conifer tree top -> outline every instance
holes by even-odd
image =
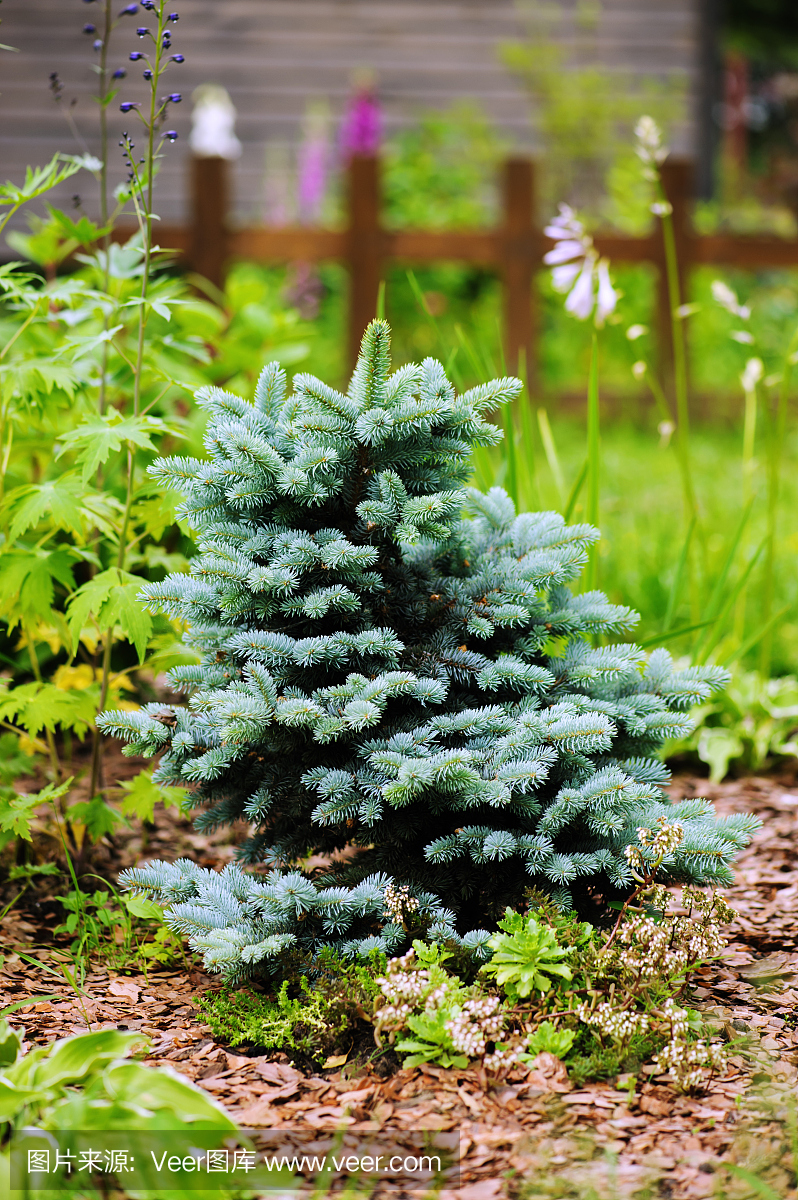
[[[129,753],[162,754],[155,780],[191,785],[199,829],[243,819],[250,826],[239,859],[270,868],[266,880],[233,870],[217,877],[186,864],[154,864],[127,874],[127,882],[172,901],[172,920],[205,951],[207,961],[235,976],[296,946],[331,944],[350,953],[399,948],[420,925],[432,936],[484,947],[488,926],[530,888],[547,891],[564,907],[627,890],[632,878],[624,847],[662,814],[680,822],[686,836],[664,865],[669,876],[699,882],[728,880],[730,858],[748,839],[753,823],[745,817],[717,821],[706,800],[671,806],[661,788],[669,776],[655,755],[664,740],[690,728],[684,711],[724,681],[719,668],[674,669],[669,654],[611,640],[633,628],[638,616],[596,592],[571,593],[597,531],[550,512],[518,515],[500,488],[484,495],[467,486],[472,445],[497,443],[501,435],[486,414],[519,395],[519,380],[496,380],[458,395],[434,359],[390,372],[388,326],[377,320],[369,328],[346,395],[305,374],[297,376],[290,396],[278,364],[263,370],[253,403],[211,387],[196,396],[208,411],[207,460],[165,459],[153,464],[155,478],[186,495],[181,513],[198,532],[191,572],[145,588],[145,602],[184,620],[202,663],[173,671],[173,682],[191,692],[188,705],[164,716],[162,704],[103,716],[100,726],[130,740]],[[329,865],[308,874],[300,869],[309,855],[321,855]]]

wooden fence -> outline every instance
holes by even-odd
[[[523,351],[531,381],[536,380],[538,324],[533,279],[551,242],[535,225],[535,164],[528,159],[512,158],[504,163],[502,177],[502,223],[495,229],[468,231],[386,230],[381,223],[380,162],[372,157],[354,157],[348,169],[348,222],[343,231],[299,226],[235,228],[229,223],[229,163],[219,158],[195,158],[191,164],[191,227],[158,226],[159,244],[176,249],[191,268],[218,285],[222,283],[226,264],[235,259],[270,263],[340,261],[347,267],[350,277],[348,336],[350,362],[354,362],[362,333],[375,313],[380,282],[389,263],[423,264],[438,261],[455,261],[494,269],[502,279],[505,350],[509,369],[516,370]],[[668,159],[662,166],[663,184],[672,209],[682,285],[681,296],[686,299],[685,283],[693,266],[707,264],[752,268],[798,266],[798,241],[763,235],[696,235],[691,228],[692,164],[688,160]],[[661,349],[666,378],[672,361],[670,305],[665,273],[662,232],[659,223],[645,238],[600,233],[594,239],[597,251],[615,263],[649,262],[658,270],[657,328],[664,340]]]

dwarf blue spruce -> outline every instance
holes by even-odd
[[[236,979],[286,953],[314,952],[326,944],[343,954],[396,953],[419,931],[488,958],[489,927],[533,885],[565,908],[633,888],[625,850],[639,828],[666,814],[684,836],[662,866],[663,876],[694,882],[727,882],[731,857],[748,841],[754,823],[743,815],[718,820],[703,798],[671,805],[661,789],[669,774],[656,755],[663,741],[689,729],[686,711],[724,681],[718,667],[675,669],[669,654],[611,640],[632,628],[638,617],[598,592],[571,592],[598,532],[549,512],[517,515],[502,489],[483,495],[468,486],[471,446],[493,444],[502,436],[486,416],[521,390],[516,379],[497,379],[458,396],[437,360],[390,370],[388,325],[375,320],[365,334],[358,363],[345,395],[309,375],[297,374],[289,396],[282,368],[272,363],[261,374],[253,403],[211,387],[196,396],[209,415],[206,459],[159,459],[151,470],[161,485],[183,492],[182,516],[196,531],[198,550],[189,572],[145,587],[145,603],[185,622],[201,664],[172,670],[173,683],[189,693],[187,706],[104,713],[101,728],[129,740],[128,754],[161,755],[154,780],[191,786],[200,831],[242,820],[250,827],[236,863],[218,875],[188,862],[154,863],[125,873],[124,882],[169,902],[168,919],[213,966]],[[329,856],[330,866],[308,874],[300,866],[309,854]],[[246,873],[243,864],[265,864],[267,871]]]

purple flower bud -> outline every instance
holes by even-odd
[[[168,15],[168,21],[173,22],[177,22],[179,19],[179,14],[175,12]]]
[[[138,36],[142,38],[149,34],[149,29],[146,27],[138,27],[136,31]]]
[[[100,51],[103,45],[102,40],[98,39],[93,42],[93,49],[96,51]]]
[[[144,9],[149,10],[153,10],[155,7],[154,0],[141,0],[141,5]]]
[[[135,102],[124,102],[119,106],[122,113],[127,113],[139,107],[139,104]]]
[[[167,139],[172,143],[177,140],[178,136],[178,131],[170,130],[163,133],[162,137]]]
[[[121,79],[125,78],[127,73],[125,69],[119,68],[113,72],[113,79]]]
[[[131,52],[129,56],[130,61],[138,61],[143,58],[143,54],[140,52]]]
[[[172,93],[167,97],[168,101],[174,103],[178,103],[182,101],[182,95],[179,93]]]
[[[152,70],[148,69],[143,72],[143,78],[148,81],[152,79],[153,75]]]
[[[183,54],[178,54],[171,56],[170,61],[178,63],[183,63],[185,60]]]
[[[83,26],[83,32],[88,35],[96,33],[96,26],[92,24],[88,23]]]
[[[119,12],[119,17],[126,15],[135,15],[138,10],[138,6],[135,4],[129,4]]]

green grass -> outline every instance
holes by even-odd
[[[691,431],[691,450],[699,508],[698,529],[689,552],[696,600],[693,608],[684,562],[686,533],[676,451],[657,431],[657,417],[652,413],[638,422],[604,419],[601,424],[599,512],[602,535],[597,558],[597,583],[614,602],[631,605],[642,614],[634,639],[644,642],[668,631],[699,625],[715,611],[713,625],[667,641],[673,654],[710,647],[712,660],[734,662],[743,648],[742,663],[755,667],[765,580],[761,552],[750,570],[744,594],[733,595],[767,534],[766,459],[760,453],[752,471],[754,495],[749,514],[735,543],[744,513],[742,493],[742,429],[699,425]],[[774,559],[773,614],[780,614],[773,639],[772,674],[793,673],[798,665],[798,624],[795,561],[798,550],[798,529],[794,516],[798,503],[798,476],[787,467],[783,471]],[[517,412],[517,499],[520,509],[563,508],[556,470],[539,435],[528,450]],[[569,492],[584,474],[587,451],[586,415],[548,413],[557,465]],[[508,487],[507,456],[501,448],[479,455],[475,481],[482,489],[496,483]],[[583,484],[572,507],[572,520],[588,520],[589,493]],[[784,447],[784,462],[789,465],[798,450],[798,438],[792,429]]]

